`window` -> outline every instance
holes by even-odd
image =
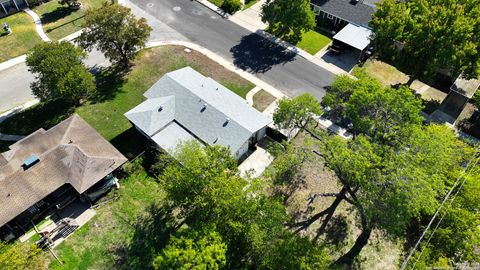
[[[330,14],[327,14],[327,18],[331,20],[335,19],[334,18],[334,16]]]

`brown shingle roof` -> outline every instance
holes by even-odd
[[[68,183],[72,185],[78,193],[82,193],[92,186],[108,174],[127,161],[125,157],[81,118],[77,115],[74,115],[47,131],[40,129],[21,140],[10,146],[10,150],[0,155],[0,160],[5,160],[0,165],[0,226],[2,226],[33,205],[63,185]],[[22,167],[24,160],[33,154],[39,156],[40,162],[25,171]]]

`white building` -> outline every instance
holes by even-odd
[[[124,114],[141,133],[152,140],[167,152],[172,153],[180,142],[188,140],[196,140],[205,145],[221,145],[230,148],[234,156],[238,159],[247,153],[248,149],[265,136],[267,126],[273,121],[248,105],[245,100],[212,79],[204,76],[189,67],[166,74],[143,95],[148,99],[131,110]]]

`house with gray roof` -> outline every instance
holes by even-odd
[[[311,6],[317,18],[317,22],[326,24],[323,28],[330,28],[338,32],[341,29],[349,23],[369,28],[367,27],[372,15],[376,11],[375,4],[378,0],[311,0]]]
[[[194,140],[209,146],[219,145],[229,147],[233,155],[238,159],[247,153],[248,149],[265,136],[267,126],[273,121],[248,105],[246,101],[214,80],[197,72],[190,67],[186,67],[166,74],[143,94],[148,99],[124,114],[134,126],[143,134],[169,153],[173,153],[179,143],[183,141]]]
[[[0,154],[0,239],[11,239],[20,232],[24,233],[32,222],[67,205],[88,191],[95,185],[103,180],[127,160],[119,151],[81,118],[77,115],[74,115],[48,130],[40,129],[10,146],[8,151]]]

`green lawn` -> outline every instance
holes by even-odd
[[[37,34],[32,18],[27,14],[23,12],[20,12],[1,19],[0,23],[7,23],[12,29],[13,33],[9,35],[4,35],[3,29],[0,30],[1,35],[0,36],[0,62],[2,62],[10,59],[24,54],[34,46],[42,41]]]
[[[258,0],[253,0],[247,1],[248,0],[244,1],[247,3],[243,6],[242,10],[248,9],[249,8],[258,2]]]
[[[110,192],[106,199],[113,199],[100,207],[96,209],[97,213],[91,221],[77,231],[70,237],[54,249],[65,265],[61,265],[51,258],[50,269],[114,269],[122,259],[123,252],[128,244],[134,241],[135,231],[135,225],[139,216],[147,212],[149,206],[162,200],[164,193],[160,186],[153,178],[149,177],[139,164],[141,162],[136,162],[133,171],[127,178],[120,180],[121,189]]]
[[[131,125],[123,114],[140,103],[144,100],[143,93],[155,82],[166,73],[189,65],[201,73],[214,79],[244,98],[247,92],[252,89],[254,85],[198,52],[194,51],[187,53],[182,46],[164,46],[159,48],[148,49],[141,51],[131,71],[126,75],[122,77],[108,70],[97,76],[97,81],[99,93],[94,100],[74,109],[59,102],[45,103],[35,106],[0,123],[0,132],[7,134],[22,134],[27,135],[40,128],[48,129],[75,112],[81,116],[101,134],[127,156],[132,157],[135,153],[131,148],[138,140],[134,132],[131,132]]]
[[[207,0],[212,3],[218,7],[221,7],[224,1],[225,0]]]
[[[61,5],[56,1],[53,0],[32,9],[40,16],[43,26],[43,28],[48,37],[53,40],[57,40],[82,29],[83,19],[85,12],[88,8],[99,8],[105,0],[80,0],[82,5],[80,10],[74,11],[69,10],[66,5]]]
[[[368,59],[364,64],[362,68],[357,66],[353,69],[352,73],[357,77],[361,72],[365,72],[369,75],[380,81],[384,86],[388,86],[396,84],[402,84],[408,82],[408,76],[397,69],[393,66],[381,61],[374,59]]]
[[[323,48],[329,43],[332,41],[330,38],[317,32],[313,30],[303,33],[302,40],[295,45],[313,55],[315,54]]]

